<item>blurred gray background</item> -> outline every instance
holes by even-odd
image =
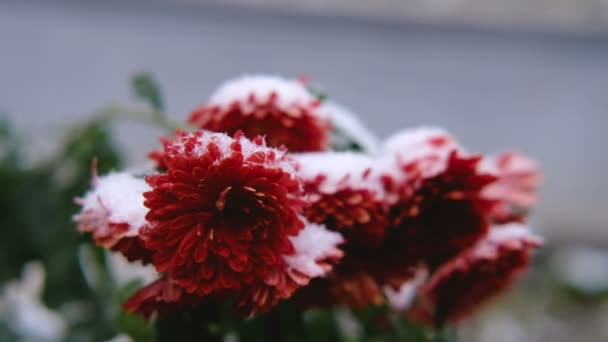
[[[108,103],[130,99],[128,79],[135,71],[148,70],[154,74],[162,87],[171,117],[181,120],[222,81],[246,72],[278,73],[287,76],[308,75],[334,98],[358,112],[378,136],[383,137],[400,128],[425,124],[442,126],[457,135],[470,150],[489,152],[509,148],[525,151],[541,161],[546,177],[535,225],[550,241],[608,242],[608,216],[603,211],[608,201],[608,183],[605,178],[608,161],[605,133],[608,126],[608,4],[607,0],[513,1],[436,0],[432,1],[274,1],[270,0],[210,2],[192,0],[168,1],[0,1],[0,112],[6,112],[35,144],[34,155],[43,158],[66,128]],[[133,123],[116,126],[120,142],[127,146],[130,166],[143,162],[146,152],[156,145],[158,131]]]

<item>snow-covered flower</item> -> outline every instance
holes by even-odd
[[[179,132],[175,140],[165,142],[162,157],[167,173],[149,175],[146,179],[152,190],[144,194],[149,226],[144,232],[146,247],[152,251],[152,260],[157,270],[170,276],[172,286],[179,286],[186,294],[204,297],[212,293],[248,295],[238,299],[240,308],[249,313],[268,309],[280,299],[289,297],[295,289],[307,283],[309,278],[322,275],[330,267],[324,260],[341,257],[336,246],[341,240],[338,234],[326,231],[316,225],[311,225],[299,216],[306,202],[303,196],[301,182],[295,171],[295,163],[284,151],[266,146],[262,138],[257,138],[252,141],[237,132],[233,138],[225,134],[199,131],[194,133]],[[163,296],[163,303],[168,302],[167,296]],[[317,249],[311,249],[312,244],[316,244]]]
[[[24,341],[46,341],[50,342],[63,340],[67,329],[67,323],[63,317],[58,313],[47,308],[44,304],[41,299],[45,278],[45,272],[42,264],[38,262],[32,262],[25,265],[21,279],[9,282],[4,287],[0,297],[0,321],[6,322],[17,336]]]
[[[323,110],[318,99],[307,90],[304,85],[296,80],[289,80],[277,76],[263,75],[246,75],[226,82],[215,91],[207,103],[192,112],[189,119],[190,123],[200,128],[218,132],[223,132],[231,135],[238,131],[243,131],[247,137],[254,138],[259,135],[264,135],[269,146],[278,147],[282,145],[295,152],[325,150],[329,144],[331,127],[327,113]]]
[[[312,153],[296,155],[298,171],[304,181],[311,205],[304,210],[308,219],[342,233],[345,238],[343,261],[326,278],[313,281],[311,287],[300,291],[308,298],[319,298],[321,303],[339,303],[355,306],[383,303],[383,294],[402,294],[420,267],[433,269],[472,246],[487,234],[490,224],[490,214],[497,202],[482,195],[485,188],[496,180],[495,176],[484,172],[479,166],[482,156],[469,154],[445,131],[432,128],[424,128],[398,133],[385,142],[380,155],[373,157],[358,153]]]
[[[326,225],[329,229],[342,233],[346,241],[343,247],[345,255],[342,260],[326,278],[313,280],[310,286],[299,292],[300,300],[305,306],[343,304],[353,307],[361,307],[373,304],[381,304],[384,300],[381,287],[389,281],[385,278],[385,274],[401,274],[400,280],[409,279],[411,271],[408,266],[380,259],[376,256],[383,256],[387,243],[386,239],[390,224],[387,210],[389,202],[380,176],[385,165],[382,161],[361,153],[347,152],[326,152],[294,155],[298,162],[298,173],[302,178],[311,204],[303,210],[305,215],[311,221]]]
[[[432,324],[439,319],[452,323],[456,323],[468,317],[479,307],[509,287],[528,266],[531,258],[531,252],[542,244],[541,239],[530,232],[526,226],[519,224],[510,224],[494,227],[487,237],[442,265],[434,273],[428,281],[418,289],[416,302],[408,315],[411,319],[425,323]],[[439,313],[444,317],[434,317]]]
[[[445,169],[445,162],[448,158],[451,152],[456,151],[464,153],[464,149],[460,146],[455,138],[443,129],[435,127],[418,127],[420,128],[402,130],[388,137],[383,143],[381,149],[381,154],[388,156],[392,156],[397,167],[401,168],[409,172],[415,171],[421,173],[423,177],[432,177]]]
[[[482,196],[484,189],[496,180],[495,176],[483,172],[479,166],[482,156],[470,154],[448,133],[440,128],[423,127],[415,129],[401,131],[388,138],[383,145],[382,151],[385,158],[392,158],[393,168],[397,170],[383,178],[386,189],[394,198],[390,210],[391,227],[388,239],[394,246],[384,250],[386,260],[399,260],[403,263],[415,266],[422,261],[433,268],[462,250],[469,247],[486,234],[489,225],[488,214],[495,202]]]
[[[79,231],[91,233],[94,241],[100,246],[121,252],[130,260],[139,260],[148,261],[149,254],[143,244],[140,233],[148,225],[145,217],[148,210],[143,204],[144,200],[143,193],[151,189],[143,179],[137,178],[126,172],[114,172],[99,178],[95,173],[92,182],[94,187],[83,197],[75,200],[82,208],[80,213],[74,216]]]
[[[456,151],[451,151],[445,161],[438,161],[441,171],[430,177],[426,177],[424,172],[415,171],[415,161],[408,165],[406,180],[396,188],[399,200],[389,209],[392,222],[388,240],[393,246],[385,248],[386,260],[401,260],[405,263],[408,258],[413,266],[422,260],[432,268],[473,244],[485,235],[489,228],[488,213],[494,203],[480,196],[483,189],[495,180],[494,176],[479,172],[477,166],[482,156],[463,157]]]
[[[303,180],[305,189],[311,204],[304,209],[304,215],[312,222],[324,224],[330,229],[342,232],[347,238],[349,244],[358,244],[366,246],[373,246],[378,244],[382,239],[387,228],[386,203],[382,183],[375,173],[373,158],[365,154],[353,152],[319,152],[313,153],[294,154],[294,158],[298,161],[298,174]]]
[[[484,172],[492,174],[497,177],[497,181],[488,186],[483,192],[483,196],[490,199],[496,200],[497,204],[492,213],[493,219],[499,222],[504,222],[520,220],[523,215],[536,204],[538,197],[538,187],[542,179],[540,168],[536,161],[520,153],[508,152],[504,152],[490,157],[486,157],[480,164],[480,169]]]

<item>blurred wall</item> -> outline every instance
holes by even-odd
[[[151,70],[161,83],[171,116],[182,120],[194,106],[202,102],[221,81],[245,72],[279,73],[288,76],[308,75],[327,90],[331,96],[360,113],[380,137],[402,127],[431,124],[444,126],[458,136],[469,149],[487,152],[509,147],[523,150],[539,158],[546,172],[542,206],[538,209],[537,226],[552,239],[571,239],[608,242],[608,216],[602,212],[608,200],[608,183],[605,176],[608,160],[604,133],[608,125],[608,36],[565,35],[483,32],[470,29],[454,29],[340,18],[295,16],[203,6],[183,7],[159,3],[147,5],[143,2],[0,2],[0,109],[14,119],[21,130],[30,134],[39,156],[53,147],[48,142],[60,138],[62,131],[77,119],[86,117],[101,105],[129,98],[128,76],[138,70]],[[145,152],[155,145],[159,132],[135,125],[125,124],[117,128],[120,141],[126,145],[131,164],[143,162]]]

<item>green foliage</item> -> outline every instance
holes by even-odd
[[[2,232],[0,243],[0,283],[19,276],[22,265],[31,260],[43,260],[47,276],[44,297],[45,304],[60,311],[78,307],[78,314],[72,328],[72,336],[78,336],[78,340],[99,340],[110,337],[117,332],[110,319],[102,319],[106,304],[91,291],[82,275],[77,251],[80,244],[86,242],[87,238],[77,232],[71,219],[78,209],[73,198],[84,194],[90,185],[92,160],[97,157],[101,173],[119,167],[121,162],[118,150],[112,142],[107,121],[97,120],[74,128],[60,147],[59,152],[45,160],[32,166],[23,164],[22,143],[6,120],[0,120],[0,190],[0,225]]]
[[[149,104],[151,108],[160,113],[164,111],[164,105],[159,87],[155,81],[150,74],[146,73],[137,73],[132,78],[132,85],[133,91],[135,96]]]
[[[132,281],[116,291],[114,297],[117,310],[115,315],[119,330],[132,337],[135,341],[142,342],[150,342],[155,340],[155,332],[153,326],[147,322],[140,316],[124,312],[122,309],[122,304],[139,289],[144,285],[138,281]]]

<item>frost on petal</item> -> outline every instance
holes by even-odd
[[[480,170],[497,176],[497,181],[486,188],[482,194],[487,198],[499,201],[492,214],[494,219],[499,222],[517,221],[523,214],[537,203],[538,197],[538,187],[542,179],[542,175],[539,166],[537,162],[522,154],[517,153],[508,152],[485,158],[480,165]]]
[[[397,168],[407,173],[402,176],[411,177],[415,177],[420,174],[425,177],[431,177],[441,172],[445,169],[447,159],[452,152],[457,151],[462,154],[464,150],[457,142],[454,137],[442,129],[431,127],[422,127],[420,128],[403,130],[394,134],[385,140],[381,149],[381,153],[388,157],[392,157],[393,168]]]
[[[197,127],[217,132],[225,132],[231,135],[240,130],[249,138],[254,138],[259,135],[263,135],[270,146],[277,147],[283,145],[292,151],[316,151],[326,149],[329,143],[331,129],[328,116],[320,106],[319,101],[298,81],[285,79],[277,76],[259,75],[245,76],[228,81],[218,88],[206,104],[194,110],[190,116],[189,121]]]
[[[341,133],[346,135],[346,137],[357,144],[361,148],[363,152],[374,155],[378,153],[380,144],[376,136],[364,125],[359,116],[340,104],[330,100],[322,102],[322,109],[327,112],[335,129]]]
[[[244,75],[240,77],[224,82],[211,96],[210,104],[226,107],[230,107],[235,101],[245,102],[249,102],[252,95],[259,101],[263,101],[275,96],[277,96],[276,105],[283,110],[288,110],[295,105],[307,105],[316,99],[305,87],[302,83],[297,80],[292,80],[274,75]],[[322,112],[318,115],[325,115]]]
[[[311,223],[307,223],[304,229],[301,230],[297,236],[290,238],[295,250],[293,254],[283,255],[288,265],[288,271],[296,282],[305,281],[302,285],[308,283],[307,278],[311,278],[323,276],[332,268],[330,261],[341,258],[343,254],[338,246],[345,241],[339,233],[328,230],[322,225]]]
[[[418,127],[420,128],[402,130],[392,135],[385,140],[381,148],[381,152],[385,154],[398,154],[413,159],[421,157],[429,153],[444,152],[448,152],[452,150],[461,148],[458,144],[455,138],[446,131],[440,128],[432,127]]]
[[[366,154],[355,152],[312,152],[310,153],[301,153],[292,155],[298,164],[298,174],[303,180],[308,189],[315,192],[330,194],[345,188],[354,189],[363,189],[370,190],[381,196],[384,189],[382,184],[376,176],[377,170],[377,160]]]
[[[389,304],[394,310],[401,311],[407,309],[413,302],[415,297],[416,291],[416,284],[412,279],[402,284],[400,288],[396,290],[389,286],[384,286],[383,290]]]
[[[456,323],[468,317],[483,304],[506,290],[529,265],[532,251],[542,245],[542,240],[533,234],[524,226],[519,223],[494,227],[486,238],[480,241],[474,246],[464,251],[438,268],[426,284],[419,289],[417,301],[408,315],[411,319],[430,324],[437,320],[436,313],[441,312],[444,317],[439,318],[452,323]]]
[[[101,177],[95,177],[93,181],[93,188],[82,198],[77,199],[77,203],[81,205],[81,212],[73,217],[77,224],[78,230],[82,232],[90,232],[93,238],[98,245],[108,248],[115,248],[127,254],[131,254],[131,249],[139,251],[135,254],[144,254],[143,243],[139,239],[140,232],[147,224],[145,217],[148,211],[143,204],[144,200],[143,193],[151,189],[143,179],[136,178],[127,173],[118,173],[114,172]],[[135,260],[137,255],[131,255]]]
[[[388,303],[394,310],[403,311],[411,307],[414,302],[418,287],[424,283],[428,277],[428,270],[422,266],[416,272],[413,278],[403,283],[400,287],[396,288],[386,285],[382,287]]]

